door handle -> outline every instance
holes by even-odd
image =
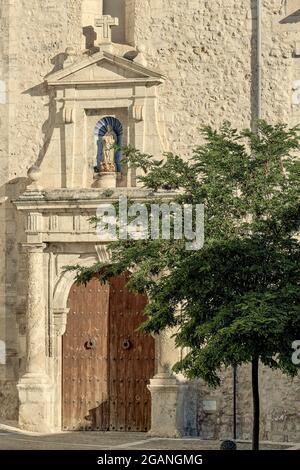
[[[86,350],[90,350],[95,349],[96,345],[96,339],[91,339],[87,341],[86,341],[84,345],[84,346]]]
[[[122,349],[125,350],[129,350],[132,346],[132,344],[130,340],[126,338],[126,340],[125,338],[122,342]]]

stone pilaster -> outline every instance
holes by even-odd
[[[151,394],[152,401],[151,424],[151,428],[149,435],[155,437],[176,438],[184,436],[184,400],[186,384],[180,384],[174,376],[169,373],[158,373],[150,382],[148,388]]]
[[[20,427],[30,431],[41,432],[48,432],[50,423],[50,412],[52,401],[52,387],[49,383],[49,379],[46,373],[46,322],[44,288],[43,257],[44,244],[31,244],[29,245],[24,245],[28,255],[28,287],[27,300],[26,323],[27,343],[26,366],[26,373],[19,381],[18,386],[20,406],[19,415],[19,421]]]

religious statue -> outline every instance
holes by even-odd
[[[115,149],[114,147],[116,143],[116,139],[112,126],[109,125],[107,128],[107,132],[106,133],[102,138],[103,160],[102,158],[101,168],[102,172],[115,172]]]

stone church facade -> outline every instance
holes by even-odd
[[[135,170],[122,168],[117,175],[112,167],[101,172],[106,147],[98,148],[99,139],[111,132],[118,141],[159,157],[166,150],[188,156],[191,148],[200,142],[196,128],[208,123],[217,126],[227,119],[238,128],[252,125],[257,113],[257,2],[253,0],[237,1],[167,0],[0,0],[2,45],[0,68],[0,123],[1,127],[0,202],[0,421],[18,421],[22,429],[44,432],[78,429],[144,431],[161,436],[199,435],[203,438],[225,438],[232,436],[233,410],[233,389],[232,370],[224,372],[220,389],[211,390],[201,382],[189,382],[171,372],[171,368],[182,353],[174,348],[171,332],[155,338],[140,338],[135,333],[146,299],[132,296],[125,288],[126,274],[105,287],[93,281],[87,286],[74,286],[74,274],[64,272],[64,266],[71,264],[87,266],[108,258],[105,240],[100,240],[89,220],[100,206],[126,193],[142,201],[148,194],[137,183]],[[266,0],[263,5],[262,57],[262,117],[272,122],[283,121],[293,125],[300,120],[300,0]],[[300,380],[292,381],[275,372],[263,368],[260,377],[262,405],[262,440],[300,441]],[[249,369],[244,367],[237,371],[237,416],[238,438],[249,439],[251,432],[251,390]]]

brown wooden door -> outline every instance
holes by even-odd
[[[109,285],[101,285],[97,279],[92,279],[87,286],[81,285],[73,285],[69,295],[68,305],[69,309],[66,332],[63,337],[62,348],[63,365],[62,376],[62,418],[64,430],[105,430],[109,428],[108,365],[108,322],[109,300]]]
[[[111,280],[109,325],[110,339],[110,431],[148,431],[151,424],[151,397],[147,385],[154,374],[154,340],[152,336],[142,334],[136,331],[145,319],[143,314],[147,301],[145,296],[129,293],[125,286],[129,276],[123,275]]]
[[[147,297],[130,293],[125,286],[128,276],[124,275],[111,280],[109,285],[101,285],[97,279],[90,281],[86,287],[74,285],[71,289],[68,302],[69,312],[66,332],[63,337],[62,408],[63,430],[147,431],[150,427],[151,413],[151,400],[147,385],[154,374],[154,339],[136,331],[145,318],[143,313]]]

